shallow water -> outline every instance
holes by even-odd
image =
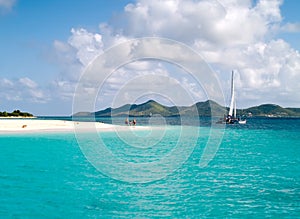
[[[79,146],[73,133],[41,134],[13,134],[0,136],[1,159],[0,178],[0,218],[70,218],[89,217],[93,218],[130,217],[147,218],[151,217],[194,218],[216,217],[241,218],[249,217],[254,218],[268,217],[283,218],[300,218],[300,119],[251,119],[246,126],[231,126],[226,128],[224,136],[214,159],[203,169],[198,166],[209,136],[210,127],[188,127],[183,135],[184,139],[177,145],[181,131],[180,126],[170,126],[162,131],[149,133],[144,131],[137,132],[119,133],[108,132],[99,134],[102,142],[114,155],[126,163],[146,163],[151,164],[166,158],[178,146],[187,148],[187,152],[183,151],[157,168],[163,172],[167,169],[171,169],[166,176],[159,179],[150,171],[157,172],[155,168],[150,170],[140,169],[133,173],[129,166],[125,173],[129,178],[115,179],[123,168],[112,163],[103,173],[89,162],[82,152],[82,147],[93,145],[93,138],[87,134],[79,136],[87,144]],[[137,175],[150,181],[143,183],[131,183],[130,179]],[[111,160],[107,157],[98,164],[107,165]],[[194,136],[199,133],[196,143],[193,147]],[[175,165],[184,160],[183,164]],[[154,181],[149,180],[152,176]]]

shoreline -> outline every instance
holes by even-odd
[[[125,130],[123,131],[130,130],[148,130],[154,128],[147,126],[121,126],[98,122],[82,122],[78,121],[56,120],[46,120],[34,119],[32,120],[22,119],[0,119],[0,134],[17,133],[38,133],[40,132],[45,133],[50,132],[48,133],[65,132],[73,132],[82,131],[86,132],[93,131],[120,131]]]
[[[2,116],[1,118],[0,116],[0,119],[37,119],[37,117],[35,116],[29,116],[31,117],[27,116],[5,116],[7,117]]]

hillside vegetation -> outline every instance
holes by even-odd
[[[0,117],[33,117],[33,115],[27,112],[22,112],[19,110],[14,110],[14,111],[10,113],[5,111],[4,112],[0,112]]]
[[[210,100],[203,102],[199,102],[191,106],[165,106],[153,100],[150,100],[146,102],[141,104],[127,104],[118,108],[109,108],[95,112],[80,112],[73,115],[74,116],[93,116],[100,117],[121,116],[144,117],[153,116],[156,114],[166,117],[177,116],[222,116],[228,112],[228,108],[222,106],[215,102]],[[284,108],[280,106],[272,104],[263,104],[263,105],[252,107],[245,109],[238,109],[237,114],[241,116],[270,117],[300,117],[300,108]]]

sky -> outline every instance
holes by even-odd
[[[150,37],[166,38],[183,44],[196,51],[217,75],[227,104],[230,90],[230,81],[231,71],[235,70],[235,78],[238,108],[244,108],[265,103],[272,103],[287,107],[300,107],[300,28],[299,1],[289,0],[224,0],[220,1],[212,0],[116,0],[112,1],[98,0],[77,1],[71,0],[47,0],[43,1],[27,0],[0,0],[0,111],[11,111],[18,109],[38,115],[72,115],[75,90],[81,77],[96,58],[104,54],[110,49],[135,38]],[[156,59],[150,60],[138,60],[119,67],[100,85],[100,79],[94,78],[95,89],[98,94],[93,110],[99,110],[111,106],[119,106],[113,102],[122,93],[122,103],[138,103],[150,99],[155,99],[171,106],[175,97],[178,105],[187,105],[208,99],[204,84],[198,84],[191,75],[174,64]],[[178,84],[192,98],[188,99],[182,94],[172,98],[170,93],[176,93]],[[125,91],[121,89],[129,86],[134,89]],[[142,96],[138,87],[144,88]],[[159,86],[165,89],[154,90]]]

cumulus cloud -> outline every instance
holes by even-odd
[[[69,38],[67,43],[62,42],[57,40],[53,43],[54,48],[56,52],[56,57],[61,63],[69,65],[78,65],[86,66],[96,57],[103,52],[103,48],[102,37],[101,35],[97,33],[93,34],[82,28],[77,29],[71,28],[71,34],[72,34]]]
[[[13,81],[5,78],[0,78],[0,94],[2,101],[25,101],[37,103],[43,103],[49,100],[49,96],[46,95],[43,90],[39,87],[37,83],[29,78],[25,77]]]
[[[102,36],[97,33],[91,33],[86,30],[82,28],[77,29],[71,28],[71,35],[66,43],[64,42],[56,40],[53,43],[53,50],[51,55],[47,54],[48,59],[56,63],[60,66],[60,73],[55,80],[51,82],[50,86],[51,86],[53,91],[51,95],[56,98],[64,101],[69,100],[73,98],[77,83],[80,77],[81,73],[88,64],[96,57],[103,52],[103,47]]]
[[[94,58],[103,52],[102,48],[103,46],[102,40],[102,36],[101,35],[97,33],[93,34],[82,28],[78,29],[73,29],[71,30],[72,36],[69,38],[68,43],[71,46],[76,50],[76,58],[85,66],[89,64]]]
[[[141,0],[134,4],[130,4],[125,7],[125,17],[127,21],[127,26],[122,27],[125,35],[136,37],[141,37],[147,35],[158,36],[162,36],[188,43],[197,40],[202,40],[219,45],[232,45],[250,43],[256,40],[262,39],[268,31],[276,26],[281,19],[279,7],[282,1],[276,0],[269,1],[267,0],[261,0],[252,8],[252,1],[238,1],[234,0],[226,1],[207,0],[199,1],[194,1],[190,0],[184,1],[159,1],[161,0],[153,1]]]
[[[222,1],[208,0],[195,1],[191,0],[182,1],[174,0],[158,0],[153,1],[141,0],[126,5],[122,14],[122,21],[114,21],[110,23],[100,23],[98,32],[92,33],[83,28],[73,29],[67,42],[54,41],[54,45],[58,58],[66,65],[65,72],[72,72],[73,78],[69,80],[69,76],[57,81],[63,92],[64,86],[60,85],[65,83],[70,97],[71,80],[74,85],[82,70],[96,57],[112,46],[133,38],[152,36],[168,38],[187,44],[205,59],[219,75],[224,90],[228,89],[231,69],[237,69],[236,81],[241,105],[246,106],[253,103],[273,102],[280,104],[292,104],[297,102],[292,100],[299,100],[300,87],[298,82],[300,77],[299,65],[300,61],[299,53],[277,35],[280,31],[291,32],[296,32],[300,29],[297,23],[289,24],[283,24],[280,8],[283,0],[262,0],[255,2],[251,1],[227,0]],[[173,76],[195,95],[198,101],[205,97],[201,93],[200,89],[195,87],[195,83],[188,77],[172,72],[173,69],[155,62],[135,62],[120,70],[107,79],[106,91],[105,96],[112,98],[119,87],[135,76],[146,75],[160,75],[158,69],[162,69],[166,76]],[[114,59],[118,59],[129,54],[132,48],[125,48],[122,52],[109,60],[105,60],[109,66],[114,64]],[[173,47],[169,53],[180,60],[189,59],[183,52]],[[152,54],[156,53],[159,58],[159,46],[144,47],[139,44],[139,48],[143,53],[147,51]],[[135,52],[139,51],[136,47]]]

